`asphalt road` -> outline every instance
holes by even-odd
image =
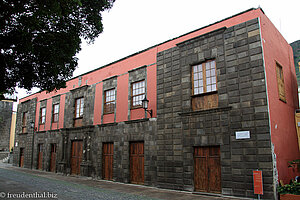
[[[169,190],[165,190],[149,187],[140,186],[129,184],[125,184],[106,181],[93,180],[87,177],[81,177],[65,176],[44,171],[32,170],[16,167],[6,164],[0,163],[0,199],[47,199],[80,200],[82,199],[87,200],[114,200],[118,199],[131,200],[149,200],[153,199],[188,200],[190,199],[197,200],[233,199],[234,198],[220,197],[214,197],[195,194],[188,192],[182,192]]]

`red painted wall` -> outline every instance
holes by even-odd
[[[128,100],[128,94],[129,88],[128,84],[129,78],[129,74],[124,74],[126,75],[120,76],[118,77],[117,94],[116,114],[116,122],[127,121],[128,119],[128,101],[124,100],[123,96],[124,97],[127,97]],[[120,83],[125,83],[123,84],[118,84]]]
[[[65,96],[67,95],[61,95],[60,100],[59,115],[59,127],[60,129],[64,127],[64,118],[65,102]]]
[[[284,183],[288,183],[290,179],[295,177],[297,171],[289,170],[287,162],[295,159],[299,159],[300,155],[298,147],[297,136],[295,124],[295,117],[294,115],[295,111],[298,107],[297,85],[295,69],[293,59],[293,54],[292,49],[286,41],[271,22],[265,15],[261,15],[260,21],[261,25],[262,39],[264,57],[266,78],[268,90],[267,89],[271,130],[271,136],[272,144],[274,144],[274,149],[276,156],[276,161],[279,179],[284,181]],[[280,100],[279,99],[276,74],[276,61],[282,66],[283,70],[285,88],[286,98],[286,103]]]
[[[102,95],[103,83],[100,83],[96,85],[95,92],[95,97],[94,114],[94,125],[102,123],[101,122],[101,118],[102,108],[101,104],[102,106]]]

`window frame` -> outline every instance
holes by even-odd
[[[40,119],[39,120],[41,125],[45,124],[46,120],[46,107],[42,107],[41,109],[40,107]],[[44,115],[43,114],[43,110],[45,110]]]
[[[75,101],[75,106],[74,119],[79,119],[83,118],[84,106],[84,97],[78,97],[80,98],[76,98]],[[79,110],[78,118],[77,115],[77,109],[78,101],[80,102],[78,112]]]
[[[114,87],[113,89],[105,90],[104,93],[104,99],[103,114],[111,114],[115,112],[116,96],[116,91]],[[107,97],[109,98],[113,98],[113,100],[109,100],[108,102]],[[112,92],[113,90],[113,95],[108,94],[111,92]],[[107,96],[108,95],[110,96]]]
[[[22,119],[22,133],[27,133],[27,120],[28,112],[23,112]]]
[[[146,93],[146,82],[145,80],[141,80],[139,81],[138,81],[131,83],[131,109],[143,108],[142,107],[142,101],[145,97]],[[134,94],[134,90],[138,90],[140,89],[144,89],[144,93],[142,93]],[[133,86],[140,83],[144,83],[144,86],[142,87],[133,88],[135,87]],[[134,101],[134,97],[135,98],[140,96],[142,96],[140,100]],[[141,103],[137,105],[134,105],[134,102],[139,102],[137,101],[141,101]]]
[[[277,61],[276,64],[276,75],[278,91],[278,95],[280,100],[286,103],[286,94],[285,89],[284,76],[282,64],[281,66]]]
[[[52,123],[56,123],[59,122],[59,112],[60,106],[58,102],[57,104],[53,104],[52,120]],[[56,110],[57,109],[55,109],[58,105],[57,113]]]
[[[207,61],[194,65],[191,66],[192,80],[192,96],[197,96],[208,95],[213,93],[217,93],[218,89],[217,84],[217,78],[216,61],[214,60],[207,60]],[[214,64],[214,71],[215,75],[213,76],[210,75],[209,78],[215,78],[215,82],[211,84],[208,84],[212,86],[215,85],[215,89],[214,90],[212,89],[209,91],[207,91],[207,85],[208,87],[207,80],[207,73],[206,64],[211,63],[213,62]],[[194,71],[194,67],[197,66],[201,66],[202,68],[202,79],[200,79],[200,77],[196,80],[194,79],[196,73]],[[200,90],[201,86],[200,85],[200,81],[202,81],[203,92],[202,93],[199,91],[196,95],[195,92],[195,81],[199,81],[198,82],[198,87],[196,87]],[[210,73],[213,68],[210,68]],[[200,76],[200,73],[199,73],[196,75]]]

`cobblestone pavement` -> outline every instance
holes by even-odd
[[[35,198],[26,198],[27,199],[42,199],[43,195],[51,198],[45,198],[46,199],[79,200],[84,199],[88,200],[97,199],[113,200],[117,199],[134,200],[162,199],[179,200],[198,200],[235,199],[237,198],[216,197],[193,194],[189,192],[183,192],[159,189],[151,187],[140,186],[129,184],[125,184],[107,181],[97,180],[93,180],[87,177],[65,176],[53,173],[42,171],[26,169],[13,166],[9,164],[4,164],[0,162],[0,199],[25,199],[24,195],[30,196]],[[23,198],[12,198],[15,197],[20,197],[21,194]]]

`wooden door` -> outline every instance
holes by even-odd
[[[220,193],[221,191],[221,178],[220,155],[220,147],[218,146],[214,146],[210,147],[195,147],[194,150],[194,183],[195,191],[214,193]]]
[[[24,148],[20,148],[20,156],[19,167],[24,167]]]
[[[130,173],[131,183],[139,184],[143,184],[144,182],[144,143],[142,142],[134,142],[130,144]]]
[[[71,160],[71,174],[81,175],[80,174],[80,166],[82,159],[82,152],[83,148],[82,141],[72,141],[72,145]]]
[[[50,159],[50,170],[51,172],[55,172],[56,170],[56,144],[51,144],[51,148]]]
[[[43,144],[38,144],[38,164],[37,169],[42,170],[43,168]]]
[[[113,143],[104,143],[103,146],[103,153],[102,158],[103,162],[102,163],[103,175],[103,179],[108,180],[112,180],[113,178]]]

